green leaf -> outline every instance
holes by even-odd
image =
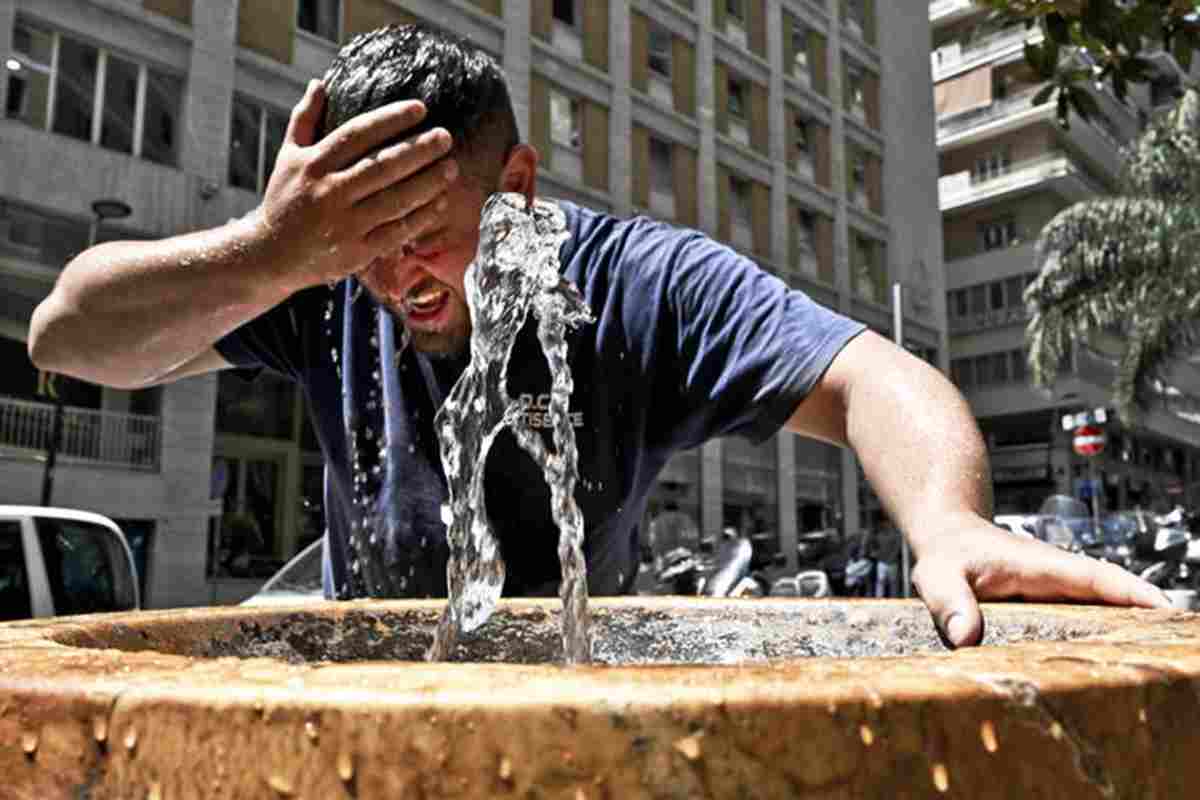
[[[1059,44],[1070,44],[1070,27],[1065,17],[1059,13],[1050,13],[1045,18],[1045,24],[1046,32],[1049,38]]]

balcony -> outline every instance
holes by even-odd
[[[94,410],[67,406],[63,411],[62,439],[58,452],[59,457],[91,465],[123,468],[142,471],[158,471],[160,463],[161,419],[156,416]],[[39,457],[47,451],[51,443],[55,412],[54,404],[29,401],[0,396],[0,450]]]
[[[978,12],[980,9],[973,0],[932,0],[929,4],[929,14],[931,25],[935,26],[950,24]]]
[[[1030,319],[1025,307],[1012,307],[987,311],[960,317],[952,316],[948,321],[950,335],[973,333],[1001,327],[1016,325],[1023,325]]]
[[[1024,45],[1027,41],[1036,44],[1041,42],[1044,37],[1039,28],[1027,29],[1022,25],[1015,25],[967,42],[953,42],[931,52],[931,63],[934,82],[938,82],[953,74],[990,61],[997,61],[1011,57],[1023,58]]]
[[[984,176],[973,176],[969,170],[939,177],[940,208],[943,212],[960,211],[999,199],[1006,196],[1037,188],[1046,188],[1055,191],[1068,200],[1077,201],[1101,193],[1105,189],[1094,179],[1070,156],[1062,152],[1052,151],[1041,156],[1014,163],[1001,173]]]

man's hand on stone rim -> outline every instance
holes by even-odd
[[[979,645],[983,633],[983,622],[978,601],[1020,598],[1029,601],[1060,601],[1154,608],[1170,607],[1170,601],[1159,589],[1117,565],[1067,551],[1038,540],[1021,537],[996,526],[975,514],[965,513],[956,518],[941,521],[939,530],[921,535],[925,545],[913,570],[912,581],[944,637],[952,647]]]

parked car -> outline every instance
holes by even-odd
[[[324,600],[322,581],[322,539],[318,538],[290,560],[253,595],[240,604],[253,606],[302,604]]]
[[[109,518],[92,512],[61,508],[0,505],[0,621],[79,614],[135,610],[140,608],[137,574],[130,548],[120,527]]]
[[[994,517],[993,522],[998,526],[1004,528],[1015,535],[1027,538],[1035,538],[1037,529],[1037,522],[1039,515],[1033,514],[1002,514]]]

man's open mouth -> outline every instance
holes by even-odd
[[[436,316],[448,303],[450,294],[448,288],[429,282],[423,282],[409,290],[404,299],[405,312],[410,319],[418,321],[428,320]]]

